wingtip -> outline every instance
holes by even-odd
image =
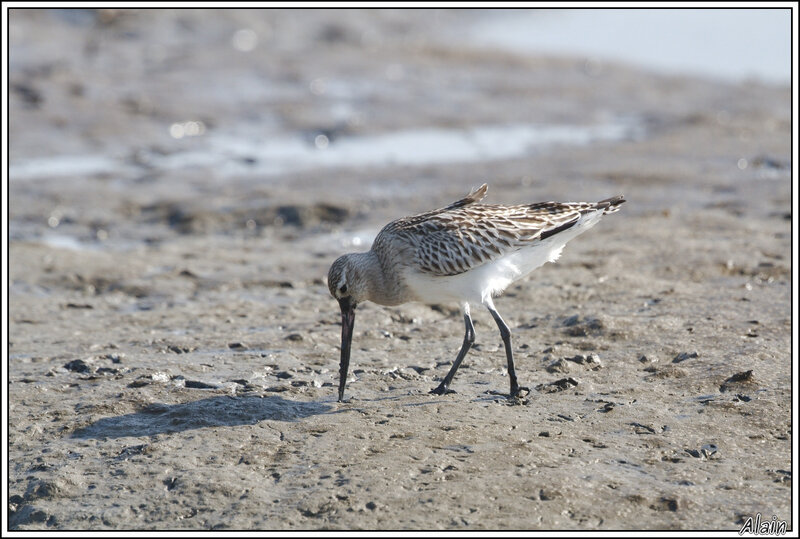
[[[617,196],[602,200],[596,203],[597,209],[601,209],[605,210],[605,213],[611,213],[616,211],[620,208],[617,207],[626,201],[623,195],[617,195]]]
[[[488,189],[488,184],[485,183],[477,189],[473,190],[465,197],[447,206],[442,210],[450,210],[462,207],[481,201],[485,196]]]
[[[488,184],[484,183],[479,187],[471,192],[467,197],[474,199],[478,201],[485,197],[488,190]]]

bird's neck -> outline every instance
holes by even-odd
[[[353,254],[354,260],[361,278],[365,284],[367,295],[366,299],[378,304],[390,306],[397,305],[406,301],[403,292],[403,283],[398,279],[387,279],[385,274],[384,267],[380,259],[373,250],[363,253],[357,253]]]

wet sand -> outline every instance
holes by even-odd
[[[441,29],[470,24],[470,12],[164,12],[12,12],[10,28],[9,527],[20,530],[318,530],[322,529],[549,530],[642,529],[737,530],[749,516],[791,521],[791,294],[790,92],[787,87],[664,76],[630,67],[471,48],[440,39]],[[363,250],[386,221],[448,204],[487,181],[489,203],[601,199],[624,193],[628,203],[568,245],[560,259],[511,287],[495,303],[512,330],[518,376],[533,391],[517,404],[504,398],[508,383],[501,340],[488,312],[473,308],[477,340],[454,380],[455,395],[431,395],[462,343],[463,323],[455,305],[358,306],[346,403],[336,403],[340,313],[324,282],[330,262],[345,252]],[[530,142],[515,148],[513,133],[529,133]],[[439,154],[427,140],[449,141]]]

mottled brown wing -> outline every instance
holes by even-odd
[[[474,204],[402,219],[387,225],[395,236],[402,239],[410,248],[416,266],[422,271],[438,276],[456,275],[551,236],[573,226],[583,212],[595,209],[595,204],[546,202],[538,204],[507,206]]]

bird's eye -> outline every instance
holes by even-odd
[[[348,285],[344,284],[339,287],[339,291],[342,295],[343,294],[347,292],[347,286]]]

